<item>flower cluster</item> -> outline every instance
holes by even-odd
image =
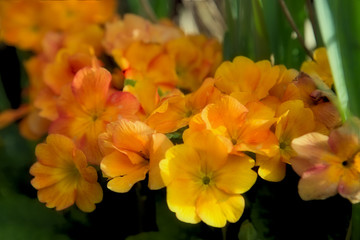
[[[244,211],[245,202],[242,195],[254,185],[258,176],[267,181],[282,181],[286,174],[286,165],[290,163],[300,176],[299,193],[303,199],[321,199],[338,193],[354,202],[360,201],[359,137],[345,125],[339,128],[341,119],[332,100],[336,97],[331,90],[332,79],[325,48],[315,51],[315,61],[304,62],[300,72],[266,60],[255,62],[243,56],[236,57],[231,61],[222,61],[222,50],[219,41],[200,35],[187,35],[169,20],[154,23],[132,14],[117,17],[114,12],[115,1],[94,1],[92,5],[79,1],[62,3],[54,1],[1,1],[0,6],[3,12],[1,22],[3,40],[20,48],[33,51],[33,56],[24,63],[31,83],[27,91],[28,103],[17,110],[10,110],[0,115],[0,127],[23,116],[19,129],[25,138],[38,139],[47,134],[46,142],[36,146],[37,161],[29,171],[34,177],[31,183],[38,191],[38,198],[48,206],[61,210],[75,203],[82,211],[91,212],[103,197],[96,170],[107,180],[107,189],[121,193],[128,192],[137,182],[147,179],[149,189],[154,190],[166,187],[168,207],[182,222],[195,223],[202,221],[211,226],[222,227],[228,222],[237,222]],[[34,9],[45,8],[44,16]],[[43,18],[54,20],[42,22]]]

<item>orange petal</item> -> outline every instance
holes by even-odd
[[[98,203],[102,201],[103,196],[103,192],[101,187],[99,183],[90,183],[86,181],[80,181],[79,186],[77,190],[76,200],[76,204],[82,212],[91,212],[95,210],[95,203]]]
[[[135,183],[145,179],[147,171],[148,171],[148,167],[144,166],[126,175],[121,177],[117,177],[112,179],[108,182],[107,187],[111,190],[115,192],[121,193],[125,193],[129,191]]]
[[[85,109],[92,110],[99,110],[103,109],[106,101],[107,95],[111,81],[111,74],[104,68],[94,68],[86,67],[77,72],[72,83],[72,90],[75,97],[79,104],[83,106]]]

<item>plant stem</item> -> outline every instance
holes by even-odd
[[[283,1],[285,0],[279,0],[279,2],[284,13],[293,30],[296,32],[298,40],[308,56],[313,60],[313,55],[311,51],[306,47],[304,40],[292,17],[290,12],[287,7],[285,2]]]

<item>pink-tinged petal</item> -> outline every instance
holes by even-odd
[[[217,171],[215,172],[213,177],[215,182],[216,187],[220,189],[229,194],[240,194],[245,192],[249,190],[254,184],[258,175],[250,168],[254,167],[254,160],[246,156],[239,157],[241,156],[230,155],[225,165]]]
[[[101,111],[103,108],[106,101],[107,95],[111,81],[111,73],[104,68],[95,68],[85,67],[77,72],[72,83],[72,90],[75,97],[78,103],[88,110],[97,110]]]
[[[167,187],[167,202],[168,206],[171,211],[176,213],[176,217],[181,221],[194,224],[200,222],[200,218],[198,216],[196,212],[196,201],[201,190],[200,180],[198,184],[191,180],[187,179],[183,179],[179,178],[172,181]]]
[[[286,170],[286,165],[285,163],[281,161],[279,153],[273,157],[269,157],[261,155],[257,155],[256,158],[257,165],[259,165],[258,173],[260,177],[268,181],[277,182],[278,182],[284,179]]]
[[[301,178],[299,182],[298,189],[300,197],[304,200],[325,199],[329,197],[333,196],[337,194],[338,185],[340,178],[342,174],[341,168],[334,166],[318,165],[313,168],[303,173]]]
[[[125,193],[129,191],[135,183],[140,182],[138,181],[144,180],[148,171],[148,167],[144,166],[128,174],[121,177],[117,177],[112,179],[108,182],[107,187],[111,190],[115,192],[121,193]]]
[[[329,128],[332,129],[340,125],[341,123],[341,118],[337,109],[335,105],[331,102],[324,102],[316,105],[312,107],[311,108],[314,114],[316,120],[322,123]]]
[[[296,151],[298,158],[304,159],[308,159],[309,163],[315,164],[327,162],[336,161],[336,157],[331,153],[328,145],[328,141],[329,137],[325,135],[319,133],[313,132],[314,133],[309,133],[302,136],[294,139],[291,144],[292,148]]]
[[[165,154],[168,149],[173,146],[172,142],[166,137],[166,135],[159,133],[157,133],[152,136],[152,141],[150,153],[149,166],[150,166],[149,171],[149,181],[148,183],[149,189],[156,190],[161,188],[164,187],[164,183],[161,177],[159,164],[161,160],[165,158]]]
[[[108,119],[113,120],[117,115],[117,119],[124,118],[130,120],[137,120],[138,118],[136,115],[140,109],[140,104],[136,97],[130,93],[126,92],[114,92],[108,99],[106,104],[107,106],[105,113],[104,112],[102,116],[104,119]]]

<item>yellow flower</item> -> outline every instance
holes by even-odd
[[[244,209],[244,199],[240,194],[249,190],[256,180],[257,174],[251,169],[254,165],[254,161],[250,157],[244,156],[228,155],[229,147],[210,131],[206,130],[188,135],[184,138],[184,144],[174,146],[167,151],[165,159],[160,162],[161,175],[167,187],[167,202],[171,211],[175,212],[178,219],[188,223],[197,223],[202,221],[211,226],[216,227],[224,227],[227,221],[232,222],[238,221],[242,214]]]
[[[242,56],[234,58],[233,62],[226,61],[221,64],[215,73],[215,85],[219,90],[236,98],[243,104],[247,104],[249,102],[258,101],[263,99],[269,95],[269,91],[276,83],[280,73],[280,69],[279,66],[271,66],[270,62],[266,60],[260,61],[255,63],[251,60]]]
[[[350,122],[347,122],[341,127],[332,131],[329,136],[318,133],[310,133],[293,140],[292,144],[292,148],[297,152],[297,156],[291,160],[293,169],[301,176],[298,187],[299,195],[303,200],[324,199],[337,194],[338,193],[345,198],[349,199],[352,203],[356,203],[360,202],[360,141],[359,134],[360,119],[351,119]]]
[[[36,156],[38,161],[31,166],[30,174],[34,176],[31,182],[32,186],[38,190],[38,198],[40,202],[44,202],[49,209],[54,207],[58,210],[62,210],[76,203],[76,204],[83,212],[92,212],[95,208],[95,203],[99,203],[102,199],[103,193],[100,185],[97,181],[97,173],[94,167],[88,166],[86,158],[83,152],[75,147],[75,144],[68,138],[62,135],[56,134],[52,134],[47,137],[46,142],[39,144],[36,148]]]
[[[315,50],[313,55],[314,59],[314,61],[307,61],[303,63],[301,67],[301,71],[305,72],[313,78],[317,78],[322,80],[330,87],[331,87],[333,83],[333,79],[330,66],[329,63],[327,54],[326,50],[327,49],[322,47]]]
[[[258,174],[264,179],[270,181],[281,181],[285,177],[286,163],[291,163],[290,158],[296,155],[295,151],[291,147],[291,141],[295,138],[315,130],[315,122],[313,114],[310,108],[305,108],[303,102],[299,100],[293,100],[282,103],[278,108],[276,116],[279,117],[275,129],[275,135],[279,142],[277,154],[271,157],[260,155],[256,155],[256,163],[259,167]]]

